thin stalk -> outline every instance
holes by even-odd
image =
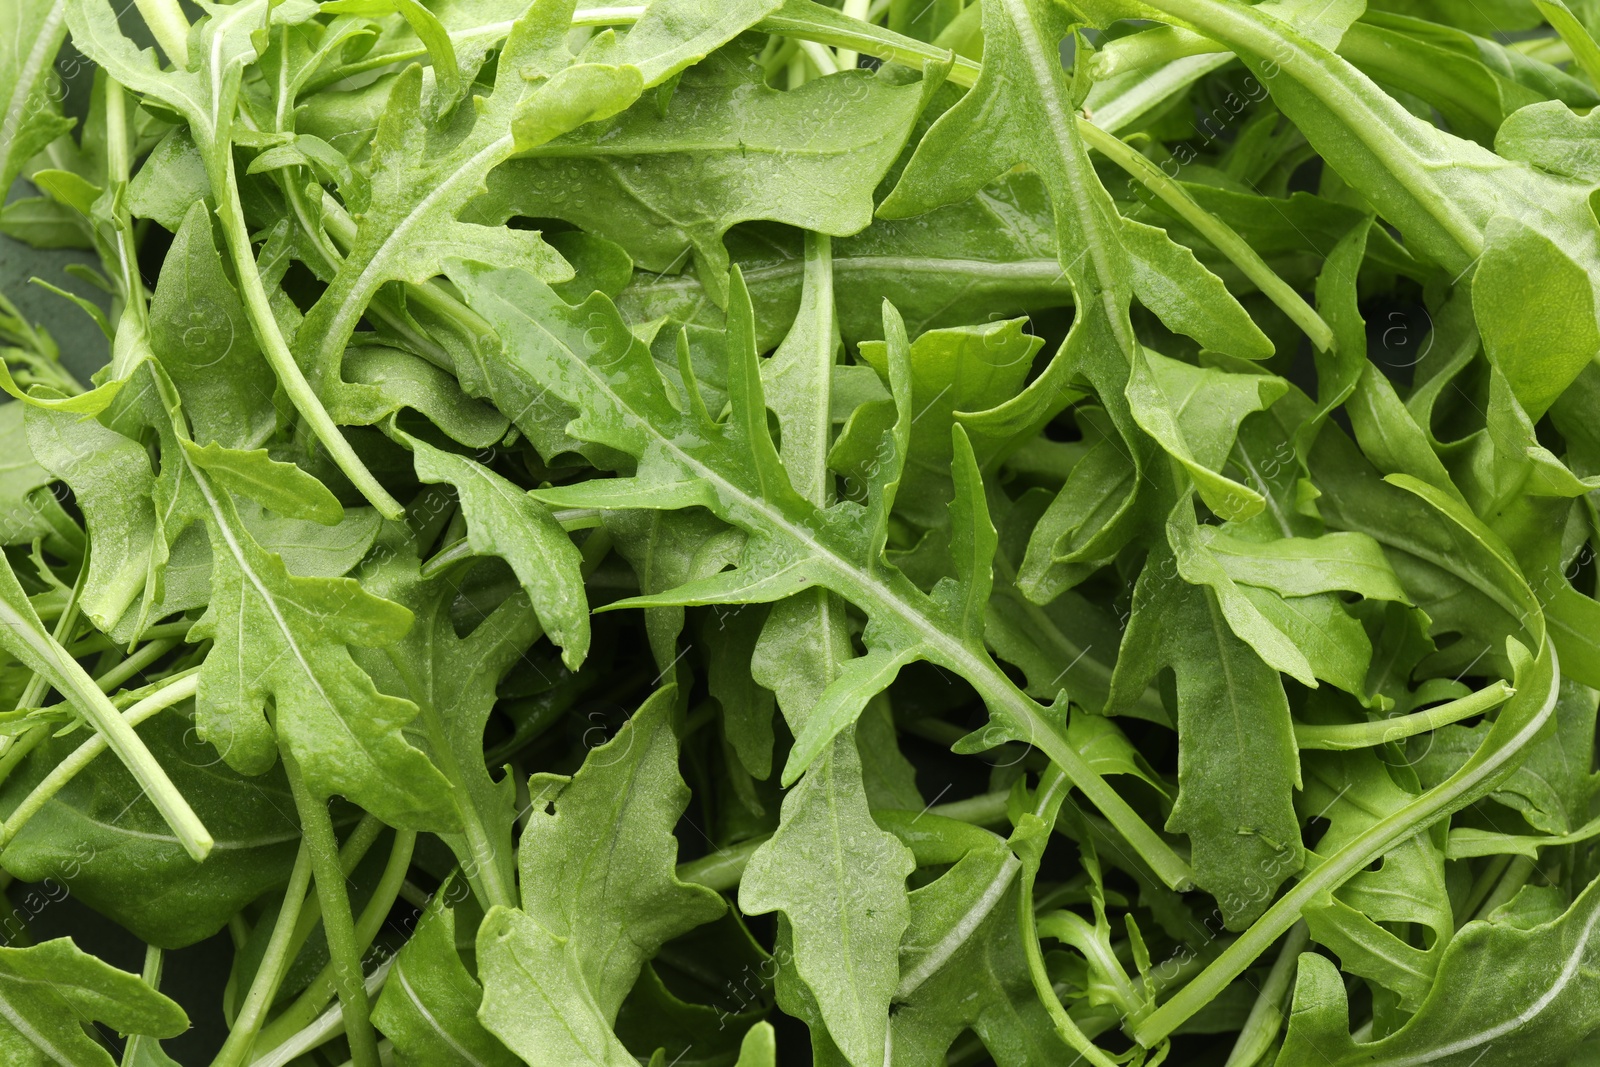
[[[1034,884],[1039,869],[1036,856],[1032,862],[1024,859],[1018,901],[1019,934],[1027,960],[1029,975],[1039,1000],[1050,1017],[1058,1036],[1086,1061],[1099,1067],[1116,1067],[1115,1062],[1082,1031],[1063,1006],[1044,965],[1034,914]],[[1041,818],[1053,818],[1070,784],[1058,768],[1051,768],[1040,781],[1032,814]]]
[[[844,16],[866,22],[871,7],[870,0],[845,0],[841,11]],[[858,66],[859,55],[858,51],[847,48],[839,48],[837,52],[837,69],[852,70]]]
[[[1455,247],[1428,251],[1451,271],[1464,271],[1483,253],[1486,240],[1484,228],[1471,211],[1435,179],[1441,168],[1419,151],[1412,137],[1436,135],[1436,129],[1413,116],[1387,94],[1370,92],[1371,82],[1335,55],[1309,41],[1299,40],[1274,30],[1275,23],[1248,6],[1215,0],[1150,0],[1145,6],[1158,18],[1168,16],[1229,47],[1232,51],[1270,57],[1272,63],[1304,91],[1347,120],[1345,136],[1382,162],[1417,210],[1426,212],[1442,236]]]
[[[1582,23],[1563,0],[1534,0],[1534,5],[1567,46],[1576,65],[1594,86],[1600,87],[1600,48]]]
[[[190,25],[176,0],[135,0],[136,6],[155,39],[174,66],[180,69],[187,68],[189,56],[187,41]]]
[[[1483,870],[1475,880],[1464,901],[1459,913],[1470,918],[1478,914],[1481,906],[1510,865],[1513,856],[1506,854],[1500,854],[1491,857]]]
[[[1142,999],[1111,945],[1097,937],[1094,926],[1070,909],[1057,909],[1038,916],[1040,909],[1037,905],[1034,910],[1037,937],[1054,939],[1077,950],[1100,974],[1110,1003],[1121,1016],[1137,1020],[1143,1013]]]
[[[76,658],[82,658],[94,653],[105,651],[119,647],[110,637],[97,631],[67,646],[70,653]],[[185,637],[193,624],[191,620],[182,620],[177,622],[159,624],[145,629],[141,635],[141,640],[148,641]]]
[[[149,1054],[159,1048],[154,1038],[143,1035],[133,1035],[128,1038],[121,1061],[122,1067],[134,1067],[147,1061]],[[152,990],[159,990],[163,966],[163,952],[159,947],[147,944],[144,963],[141,974],[143,980]]]
[[[1113,134],[1102,129],[1080,115],[1077,119],[1078,131],[1088,145],[1103,154],[1160,199],[1181,219],[1204,237],[1230,260],[1323,351],[1331,351],[1335,345],[1332,330],[1316,311],[1264,261],[1256,251],[1228,224],[1199,205],[1181,185],[1160,167]]]
[[[1284,1022],[1284,999],[1294,978],[1298,957],[1309,940],[1308,926],[1302,921],[1291,928],[1283,943],[1278,956],[1238,1036],[1224,1067],[1251,1067],[1263,1058],[1271,1048]]]
[[[1304,909],[1313,901],[1338,886],[1398,842],[1416,834],[1457,809],[1497,773],[1508,771],[1551,718],[1557,698],[1559,673],[1552,664],[1543,671],[1547,678],[1536,696],[1524,693],[1518,697],[1538,701],[1538,706],[1514,734],[1492,751],[1480,750],[1461,770],[1363,831],[1284,893],[1198,976],[1134,1028],[1133,1036],[1144,1048],[1154,1047],[1205,1005],[1299,920]]]
[[[364,954],[376,937],[400,893],[413,857],[417,835],[414,831],[396,831],[389,859],[372,896],[368,901],[354,927],[355,943],[359,954]],[[290,1007],[262,1031],[261,1045],[274,1050],[305,1027],[313,1024],[336,994],[337,960],[325,966]]]
[[[121,687],[123,683],[149,666],[177,645],[176,639],[161,639],[147,643],[109,670],[95,679],[97,685],[103,692],[108,694]]]
[[[1526,884],[1536,869],[1535,860],[1525,856],[1516,856],[1508,864],[1502,876],[1479,908],[1476,918],[1486,918],[1499,907],[1511,901]]]
[[[212,1063],[212,1067],[238,1067],[248,1061],[261,1025],[293,957],[291,945],[312,874],[310,849],[302,840],[267,947],[227,1041]]]
[[[399,897],[419,910],[425,910],[431,902],[432,893],[408,879],[401,884]]]
[[[821,76],[826,76],[837,73],[841,68],[838,57],[823,46],[815,42],[809,41],[802,41],[800,47],[805,56],[811,61]]]
[[[49,726],[35,726],[20,736],[13,735],[0,737],[0,783],[5,780],[20,760],[52,731]],[[67,641],[76,627],[79,616],[79,598],[88,575],[88,561],[86,557],[81,564],[78,576],[68,595],[65,607],[57,618],[51,633],[57,644]],[[18,708],[38,707],[49,687],[47,679],[41,674],[33,672],[17,703]]]
[[[382,833],[388,827],[375,817],[365,813],[361,820],[348,836],[339,851],[339,862],[343,876],[348,879]],[[297,955],[322,917],[320,898],[314,895],[305,901],[291,937],[290,946],[291,958]]]
[[[114,188],[125,187],[130,175],[129,143],[130,133],[127,121],[126,97],[121,85],[108,77],[104,84],[105,139],[108,175]],[[141,336],[147,332],[147,311],[145,290],[137,266],[137,257],[132,228],[120,219],[114,231],[114,239],[118,257],[118,276],[124,299],[123,315],[132,316]]]
[[[1340,751],[1371,747],[1412,737],[1484,713],[1501,705],[1515,693],[1515,689],[1503,681],[1498,681],[1465,697],[1405,715],[1365,723],[1330,725],[1294,724],[1294,734],[1298,748]]]
[[[421,564],[421,577],[426,580],[436,577],[456,565],[469,559],[477,558],[477,554],[471,549],[469,539],[463,536],[451,542]],[[552,516],[568,532],[598,528],[601,524],[601,510],[592,508],[570,508],[553,510]]]
[[[950,58],[954,63],[947,75],[948,82],[965,87],[974,85],[981,69],[978,63],[939,47],[857,20],[851,25],[840,19],[825,26],[815,25],[802,18],[787,18],[776,12],[756,24],[755,31],[812,41],[840,49],[872,56],[880,60],[918,68],[926,61],[942,62]]]
[[[738,886],[744,870],[755,851],[770,838],[772,834],[761,834],[678,866],[676,873],[677,878],[685,883],[698,884],[719,892],[725,892]]]
[[[1004,823],[1007,817],[1007,806],[1009,791],[1003,790],[934,806],[928,810],[930,814],[934,814],[979,826],[992,826]]]
[[[225,152],[217,208],[239,286],[240,294],[260,347],[290,400],[335,463],[361,493],[385,518],[402,519],[405,509],[386,491],[356,454],[315,393],[280,332],[267,292],[258,272],[238,190],[233,152]]]
[[[944,61],[951,52],[855,18],[846,24],[843,12],[835,11],[828,26],[817,26],[801,18],[787,18],[775,13],[755,24],[751,31],[797,41],[806,40],[848,52],[869,55],[884,61],[920,67],[925,60]],[[304,89],[310,93],[349,77],[414,60],[427,60],[427,49],[417,46],[367,56],[318,74],[309,80]],[[574,11],[571,24],[575,27],[626,26],[638,21],[647,8],[643,5],[580,7]],[[513,23],[506,20],[453,31],[449,35],[454,44],[490,45],[508,35]],[[970,86],[976,81],[979,65],[966,57],[955,56],[953,68],[946,79],[957,85]]]
[[[343,1018],[338,1010],[329,1010],[312,1023],[260,1058],[252,1061],[249,1067],[288,1067],[302,1056],[344,1033]],[[389,957],[365,980],[368,997],[377,997],[393,968],[394,957]],[[386,1067],[391,1063],[392,1045],[386,1039],[378,1043],[380,1061]],[[342,1067],[351,1067],[354,1061],[346,1060]]]
[[[236,913],[228,919],[227,929],[230,939],[236,952],[242,949],[249,940],[251,935],[251,929],[249,924],[242,915]]]
[[[28,794],[0,826],[0,848],[11,841],[27,822],[35,815],[63,788],[109,746],[104,734],[94,733],[59,763]],[[122,712],[122,718],[130,728],[134,728],[161,711],[194,695],[198,688],[199,674],[195,671],[172,682]]]
[[[51,684],[103,737],[155,805],[191,857],[199,862],[209,854],[214,841],[209,832],[135,731],[78,662],[70,656],[61,644],[19,612],[7,601],[0,598],[0,625],[10,626],[15,636],[45,667]]]
[[[358,945],[344,873],[339,862],[339,851],[326,801],[311,795],[293,753],[284,750],[282,757],[285,771],[300,819],[304,841],[309,851],[338,996],[354,1063],[359,1067],[380,1067],[361,967],[362,948]]]

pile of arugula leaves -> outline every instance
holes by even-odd
[[[1585,0],[659,0],[635,6],[516,0],[3,0],[0,19],[0,232],[35,248],[87,250],[97,299],[58,288],[105,332],[110,359],[85,385],[66,368],[52,332],[0,299],[0,685],[0,1060],[9,1065],[279,1067],[669,1065],[1566,1065],[1600,1061],[1600,838],[1594,753],[1600,684],[1600,313],[1600,2]],[[91,926],[39,939],[49,909],[91,908],[146,946],[142,975],[111,965]],[[93,65],[86,109],[62,96],[62,50]]]

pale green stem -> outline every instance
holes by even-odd
[[[1004,822],[1007,817],[1007,805],[1010,794],[1008,790],[1003,790],[931,807],[929,813],[980,826],[993,826]]]
[[[820,75],[825,76],[838,73],[841,68],[838,57],[823,46],[815,42],[809,41],[802,41],[800,47],[805,56],[814,64]]]
[[[1488,862],[1475,880],[1464,901],[1459,913],[1470,918],[1476,916],[1482,903],[1488,896],[1511,863],[1512,856],[1508,854],[1501,854],[1489,858]]]
[[[786,70],[787,88],[793,90],[805,84],[809,77],[809,69],[808,60],[803,49],[797,48],[788,61]]]
[[[404,516],[404,508],[386,491],[356,454],[319,399],[290,350],[278,326],[266,289],[258,272],[238,190],[232,152],[226,152],[217,212],[224,231],[243,302],[262,352],[292,403],[336,464],[363,496],[385,517],[397,520]]]
[[[176,0],[135,0],[136,6],[155,39],[174,66],[180,69],[187,68],[189,58],[187,41],[190,25]]]
[[[36,726],[21,736],[11,735],[0,737],[0,782],[4,782],[19,761],[52,731],[49,726]],[[52,636],[58,644],[67,641],[74,630],[80,615],[79,598],[87,578],[89,561],[86,557],[81,563],[78,576],[68,595],[67,601],[52,630]],[[48,689],[49,683],[43,675],[33,672],[25,686],[16,706],[20,708],[38,707]]]
[[[1196,203],[1182,185],[1156,164],[1114,135],[1103,130],[1080,115],[1077,121],[1079,132],[1089,146],[1099,151],[1147,188],[1187,224],[1217,248],[1277,306],[1304,331],[1318,349],[1331,352],[1335,344],[1332,330],[1316,311],[1265,262],[1260,256],[1231,226]]]
[[[1050,1017],[1058,1036],[1082,1058],[1097,1067],[1116,1067],[1115,1062],[1086,1036],[1064,1008],[1044,965],[1034,914],[1034,885],[1038,870],[1038,862],[1023,862],[1018,903],[1019,933],[1027,961],[1030,978],[1041,1003]],[[1059,768],[1050,768],[1041,779],[1036,796],[1034,814],[1041,816],[1059,806],[1056,796],[1071,785]]]
[[[630,25],[642,17],[646,10],[646,5],[613,5],[579,8],[574,11],[571,25],[582,26]]]
[[[145,1035],[133,1035],[128,1038],[121,1061],[122,1067],[136,1067],[157,1058],[148,1054],[160,1051],[156,1039]],[[147,944],[144,963],[141,974],[143,981],[153,990],[159,990],[163,966],[163,952],[159,947]]]
[[[1126,970],[1109,944],[1098,937],[1093,924],[1068,909],[1060,909],[1036,918],[1036,935],[1041,938],[1051,938],[1076,949],[1100,974],[1107,986],[1105,993],[1121,1016],[1137,1019],[1143,1013],[1141,998]]]
[[[354,926],[354,934],[358,955],[365,952],[377,935],[399,895],[413,857],[417,834],[413,831],[397,830],[388,861],[375,889]],[[267,1049],[275,1049],[303,1028],[313,1023],[336,994],[337,960],[326,965],[291,1006],[262,1031],[261,1044]]]
[[[1536,869],[1535,860],[1525,856],[1518,856],[1513,858],[1493,890],[1483,902],[1477,913],[1477,918],[1484,919],[1504,904],[1509,903],[1525,885]]]
[[[866,21],[870,8],[870,0],[844,0],[842,14],[848,17]],[[858,66],[859,53],[855,50],[847,48],[839,48],[837,52],[837,69],[852,70]]]
[[[228,1039],[212,1063],[212,1067],[235,1067],[248,1062],[259,1030],[293,955],[293,937],[311,880],[311,860],[309,847],[302,840],[269,941]]]
[[[10,605],[0,600],[0,625],[7,625],[51,670],[50,683],[106,740],[175,833],[185,849],[198,863],[209,854],[214,841],[209,832],[135,731],[78,662],[59,643],[13,611]]]
[[[0,826],[0,848],[10,842],[28,821],[53,797],[109,746],[104,734],[94,733],[59,763],[29,793]],[[198,687],[199,676],[197,671],[174,681],[136,703],[120,714],[130,728],[136,727],[159,712],[194,695]]]
[[[105,139],[108,175],[113,187],[125,186],[130,176],[129,144],[130,132],[127,121],[126,96],[121,85],[108,77],[104,84]],[[117,249],[120,284],[123,291],[123,314],[132,316],[141,335],[146,332],[147,312],[143,283],[139,274],[131,222],[123,211],[113,234]]]
[[[1346,117],[1348,137],[1359,142],[1390,170],[1393,181],[1404,187],[1457,249],[1445,266],[1452,270],[1464,269],[1483,252],[1486,239],[1483,227],[1457,199],[1447,194],[1435,180],[1436,163],[1425,157],[1405,138],[1422,123],[1386,94],[1369,92],[1371,84],[1363,77],[1350,77],[1348,65],[1309,42],[1294,39],[1274,29],[1274,23],[1248,6],[1216,0],[1147,0],[1146,7],[1157,17],[1169,15],[1235,50],[1269,57],[1282,73],[1336,114]]]
[[[1331,725],[1294,724],[1294,734],[1298,748],[1342,751],[1371,747],[1412,737],[1486,712],[1501,705],[1516,692],[1504,680],[1496,682],[1465,697],[1405,715],[1363,723]]]
[[[761,834],[678,866],[676,873],[678,879],[686,883],[701,885],[719,892],[728,891],[739,885],[744,870],[755,851],[770,838],[772,834]]]
[[[1306,924],[1302,921],[1291,928],[1247,1018],[1238,1036],[1224,1067],[1253,1067],[1267,1055],[1284,1023],[1284,1001],[1294,977],[1298,956],[1307,944],[1309,936]]]
[[[145,643],[139,649],[102,675],[95,679],[97,686],[105,693],[110,693],[120,687],[124,682],[151,665],[178,644],[175,639],[162,639]]]
[[[1516,762],[1552,716],[1558,692],[1559,673],[1552,669],[1549,682],[1538,695],[1539,707],[1510,737],[1490,752],[1486,744],[1461,770],[1362,831],[1271,904],[1256,922],[1227,947],[1203,972],[1137,1026],[1132,1036],[1146,1048],[1155,1046],[1210,1001],[1299,919],[1304,909],[1400,842],[1456,810],[1474,791]]]
[[[301,822],[303,839],[309,850],[334,979],[354,1062],[360,1067],[380,1067],[361,968],[362,947],[358,944],[344,873],[339,862],[339,851],[326,801],[311,794],[294,755],[286,750],[282,754],[284,768]]]
[[[301,1057],[343,1033],[343,1017],[339,1011],[330,1009],[270,1052],[251,1062],[250,1067],[287,1067]],[[365,980],[368,997],[377,997],[393,967],[394,957],[389,957]],[[391,1061],[392,1045],[385,1039],[378,1045],[380,1062],[387,1067]],[[344,1067],[349,1067],[354,1061],[345,1061]]]
[[[802,19],[785,18],[776,12],[754,25],[754,32],[831,46],[845,53],[852,52],[920,68],[925,60],[942,61],[951,55],[949,51],[855,19],[858,29],[847,25],[814,26]],[[312,90],[344,77],[415,59],[426,59],[426,48],[416,47],[370,56],[312,79],[307,87]],[[571,24],[575,26],[626,26],[638,21],[646,9],[642,4],[583,8],[575,10]],[[503,21],[451,32],[452,42],[484,45],[505,37],[510,31],[512,22]],[[947,79],[956,85],[971,86],[976,80],[979,64],[957,55]]]
[[[370,814],[364,814],[360,821],[347,837],[340,849],[339,860],[342,872],[348,878],[386,828],[385,824]],[[321,904],[317,896],[312,896],[304,905],[294,929],[290,945],[291,954],[297,954],[321,919]]]
[[[68,646],[68,651],[76,658],[83,658],[94,653],[110,650],[121,646],[107,635],[96,631]],[[177,622],[160,624],[148,627],[142,632],[142,640],[149,641],[185,637],[194,623],[190,620],[182,620]],[[29,706],[24,703],[18,706]]]
[[[477,558],[477,554],[472,550],[469,537],[462,537],[453,541],[430,557],[421,566],[421,576],[425,579],[432,578],[467,560]],[[597,528],[601,525],[602,509],[586,508],[570,508],[554,510],[551,515],[568,532]]]
[[[1574,61],[1593,86],[1600,87],[1600,48],[1588,31],[1563,0],[1534,0],[1534,5],[1557,32],[1570,51]]]

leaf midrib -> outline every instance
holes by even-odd
[[[211,487],[187,457],[185,461],[206,501],[217,529],[224,540],[240,572],[247,580],[269,612],[294,660],[325,707],[334,712],[329,718],[335,723],[356,750],[370,756],[367,745],[362,742],[326,691],[319,676],[302,651],[291,626],[280,610],[276,596],[268,589],[248,561]],[[241,610],[240,619],[242,625],[244,614]]]
[[[339,306],[324,331],[312,363],[313,367],[327,367],[345,344],[372,297],[390,274],[389,262],[402,241],[446,196],[454,193],[463,179],[480,178],[495,164],[481,165],[486,161],[508,154],[514,143],[512,135],[507,133],[478,150],[455,169],[408,212],[395,222],[389,232],[368,257],[360,272],[341,290],[336,277],[324,295],[334,294],[340,297]],[[342,268],[341,275],[348,276]]]
[[[1159,874],[1163,881],[1185,884],[1193,878],[1188,868],[1127,803],[1042,717],[1042,707],[1020,691],[980,648],[976,650],[949,634],[933,614],[937,607],[929,603],[927,610],[886,588],[867,569],[855,565],[816,538],[811,530],[789,519],[768,502],[754,498],[658,429],[648,414],[636,410],[591,364],[575,355],[541,323],[513,308],[529,325],[543,334],[558,352],[565,352],[598,392],[606,396],[657,444],[660,454],[671,457],[692,476],[723,488],[722,499],[736,499],[746,514],[765,521],[768,536],[800,545],[839,585],[853,592],[844,595],[869,615],[890,616],[909,626],[919,637],[910,647],[968,679],[992,710],[1006,716],[1049,756],[1084,794],[1124,832],[1144,838],[1140,853],[1155,848],[1157,856],[1144,858],[1154,866],[1163,862],[1169,869]]]

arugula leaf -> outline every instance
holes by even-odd
[[[411,612],[416,620],[403,639],[382,649],[355,649],[352,655],[384,692],[409,699],[420,711],[411,725],[412,739],[449,782],[461,829],[440,834],[457,855],[465,876],[487,904],[514,904],[513,823],[513,786],[508,775],[497,782],[483,765],[484,732],[499,682],[541,633],[534,611],[524,595],[509,597],[464,638],[458,636],[450,610],[458,589],[444,577],[424,581],[413,549],[395,545],[392,538],[383,545],[394,555],[368,572],[369,587],[388,602]]]
[[[188,461],[206,472],[219,488],[249,497],[284,517],[306,519],[330,526],[339,524],[343,517],[343,508],[325,485],[293,464],[272,459],[265,450],[242,451],[224,448],[214,443],[201,448],[186,440],[183,445]]]
[[[555,796],[555,812],[532,811],[520,847],[522,909],[493,906],[478,931],[477,948],[484,998],[478,1014],[485,1027],[531,1064],[635,1062],[610,1030],[617,1010],[643,965],[667,939],[717,917],[724,905],[712,891],[678,881],[672,867],[677,846],[670,832],[687,799],[676,769],[677,747],[670,719],[676,691],[669,687],[657,691],[609,742],[592,750],[579,771]],[[603,838],[592,833],[601,824],[610,828]]]
[[[8,190],[29,159],[73,126],[51,103],[52,64],[67,32],[65,4],[59,0],[31,0],[8,7],[0,33],[6,42],[0,67],[5,73],[0,76],[0,189]],[[14,226],[14,212],[8,211],[13,217],[4,221]]]
[[[1048,199],[1035,174],[1021,170],[1001,176],[970,199],[905,220],[878,220],[860,233],[833,241],[833,267],[839,282],[834,299],[845,340],[882,339],[882,301],[887,298],[901,312],[913,337],[931,329],[962,326],[985,320],[992,313],[1003,319],[1071,304],[1071,290],[1061,275]],[[731,256],[740,266],[755,305],[758,342],[763,350],[780,341],[799,301],[805,262],[802,243],[778,227],[736,226],[724,237]],[[630,321],[648,321],[666,313],[680,321],[720,327],[724,317],[695,273],[660,275],[640,271],[632,284],[615,298]]]
[[[70,487],[84,514],[85,524],[95,546],[79,602],[85,614],[102,629],[112,629],[135,602],[143,597],[155,564],[157,521],[154,502],[155,480],[147,453],[138,443],[92,419],[36,407],[29,409],[25,419],[28,451],[39,464]]]
[[[852,1064],[882,1063],[889,1032],[889,1003],[899,980],[899,945],[910,917],[904,882],[915,866],[908,851],[892,836],[876,829],[867,811],[853,735],[838,737],[829,753],[785,800],[783,822],[771,841],[755,853],[741,883],[739,906],[749,915],[781,910],[792,933],[796,974],[815,1000],[829,1038]]]
[[[1197,883],[1215,895],[1231,928],[1256,920],[1269,902],[1273,890],[1301,867],[1299,827],[1291,799],[1299,783],[1288,704],[1280,677],[1235,630],[1218,593],[1210,585],[1192,585],[1177,576],[1181,566],[1171,554],[1151,554],[1135,586],[1135,613],[1122,639],[1107,709],[1116,711],[1142,692],[1160,669],[1170,665],[1176,676],[1179,747],[1179,792],[1167,827],[1190,835]],[[1164,635],[1182,635],[1181,643]]]
[[[100,764],[73,778],[6,845],[2,863],[13,876],[32,882],[52,880],[148,942],[175,950],[216,934],[238,910],[287,878],[300,833],[281,773],[250,779],[231,771],[209,747],[197,742],[192,715],[174,709],[139,727],[139,733],[215,837],[214,855],[197,864],[167,827],[160,812],[143,796],[138,782],[122,768]],[[82,741],[77,734],[42,741],[32,760],[7,779],[0,803],[8,815]]]
[[[627,6],[556,0],[240,0],[234,4],[17,0],[0,17],[0,178],[12,185],[0,221],[0,285],[38,274],[37,302],[0,300],[0,477],[0,789],[3,940],[18,947],[63,924],[79,941],[0,950],[17,979],[0,1031],[8,1062],[110,1063],[100,1028],[130,1030],[124,1064],[172,1064],[158,1042],[192,1016],[228,1025],[212,1067],[297,1061],[767,1065],[802,1025],[818,1065],[1222,1062],[1582,1062],[1595,1046],[1587,954],[1600,855],[1594,742],[1600,689],[1600,460],[1594,116],[1600,6],[1559,0],[978,0],[666,0]],[[210,968],[161,997],[163,954],[229,929],[228,975]],[[59,901],[68,893],[147,945],[142,979],[107,968],[118,937]],[[51,337],[61,295],[105,337],[108,353]]]
[[[760,67],[724,51],[683,74],[665,110],[643,102],[604,126],[598,124],[525,150],[490,177],[487,196],[469,209],[495,224],[513,215],[562,218],[619,242],[643,269],[671,273],[693,249],[697,277],[719,304],[725,303],[729,260],[721,238],[734,223],[766,218],[841,237],[865,228],[871,220],[873,190],[902,147],[938,76],[899,86],[860,70],[814,81],[786,93],[763,86]],[[648,180],[642,183],[637,174],[648,159]]]
[[[792,780],[908,661],[929,657],[981,686],[1006,730],[1037,741],[1110,816],[1139,839],[1137,847],[1180,883],[1186,876],[1175,856],[1062,742],[1035,705],[1001,673],[970,635],[947,635],[946,607],[968,601],[978,574],[945,586],[941,601],[923,594],[881,560],[889,508],[900,471],[892,458],[902,453],[910,415],[902,405],[886,461],[875,480],[865,531],[860,507],[844,502],[822,513],[796,496],[762,422],[751,435],[749,415],[760,396],[758,366],[749,335],[735,335],[730,389],[735,415],[725,428],[704,425],[673,407],[650,357],[598,294],[572,310],[526,273],[496,272],[464,264],[452,269],[452,280],[516,348],[515,358],[535,364],[552,387],[586,409],[572,429],[587,440],[639,456],[642,477],[595,480],[566,489],[541,491],[538,498],[554,504],[610,508],[673,508],[703,506],[744,528],[748,536],[740,568],[663,594],[622,601],[614,607],[770,601],[819,585],[858,605],[878,624],[865,638],[874,653],[849,662],[809,720],[806,737],[791,755],[785,778]],[[577,324],[596,323],[608,345],[586,358]],[[548,316],[544,337],[512,329],[534,307]],[[736,273],[731,304],[749,308]],[[566,339],[552,333],[547,322],[569,322]],[[904,339],[891,333],[891,352],[904,353]],[[904,369],[895,375],[904,396]],[[899,332],[890,313],[888,330]]]
[[[476,1015],[483,991],[464,965],[456,948],[456,912],[447,901],[448,884],[433,898],[412,935],[396,957],[384,991],[374,1007],[373,1022],[393,1043],[397,1062],[405,1067],[436,1062],[441,1058],[457,1058],[486,1067],[511,1067],[517,1059],[479,1025]]]
[[[1387,853],[1378,870],[1357,873],[1330,896],[1307,909],[1306,920],[1313,937],[1339,954],[1342,965],[1396,995],[1402,1010],[1416,1011],[1433,982],[1441,953],[1450,942],[1456,926],[1445,884],[1444,857],[1433,834],[1420,834]],[[1330,822],[1315,851],[1330,852],[1383,816],[1398,810],[1414,799],[1414,793],[1397,784],[1379,757],[1370,752],[1309,755],[1304,762],[1306,787],[1300,799],[1300,808]],[[1432,931],[1432,944],[1421,948],[1398,937],[1388,924],[1415,923]],[[1359,804],[1348,798],[1359,795]]]
[[[172,1001],[135,977],[82,952],[66,937],[26,948],[0,947],[0,983],[8,1009],[0,1023],[0,1047],[9,1062],[25,1065],[71,1064],[98,1067],[109,1067],[114,1062],[104,1049],[83,1031],[86,1022],[102,1021],[125,1033],[167,1038],[180,1034],[190,1025],[186,1014]]]
[[[420,480],[431,483],[448,483],[457,490],[467,525],[469,547],[479,555],[501,555],[512,567],[539,616],[541,625],[563,652],[563,658],[569,669],[577,670],[587,653],[589,634],[587,606],[579,572],[580,555],[561,526],[544,507],[515,486],[479,463],[435,448],[409,435],[402,436],[413,452]]]
[[[275,404],[262,402],[271,398],[275,381],[255,342],[247,314],[217,252],[210,220],[203,201],[190,202],[175,235],[151,301],[149,346],[180,392],[198,444],[243,449],[258,448],[277,425]]]
[[[1396,1063],[1421,1056],[1440,1063],[1458,1062],[1507,1063],[1530,1058],[1553,1063],[1565,1058],[1595,1025],[1583,995],[1590,978],[1583,963],[1592,949],[1596,894],[1591,886],[1557,919],[1529,927],[1510,917],[1475,922],[1459,931],[1439,960],[1439,976],[1426,1002],[1402,1028],[1379,1041],[1356,1044],[1346,1030],[1347,1009],[1343,989],[1329,962],[1312,954],[1302,955],[1295,990],[1295,1007],[1281,1057],[1291,1061],[1305,1049],[1315,1048],[1332,1063]],[[1486,982],[1491,966],[1497,976],[1494,983]],[[1473,995],[1479,990],[1494,992],[1483,998]]]
[[[402,824],[451,829],[456,816],[442,776],[400,731],[418,712],[412,702],[381,694],[351,656],[350,647],[384,645],[400,639],[412,626],[413,616],[406,608],[368,593],[352,578],[303,578],[289,572],[281,557],[262,548],[243,528],[235,503],[220,490],[199,482],[208,509],[213,557],[212,599],[206,613],[189,633],[192,640],[210,636],[215,643],[201,670],[197,723],[202,735],[231,766],[247,774],[260,774],[274,763],[281,743],[302,763],[313,789],[344,795]],[[269,697],[275,712],[271,725],[262,711]]]
[[[963,1030],[971,1027],[998,1064],[1022,1064],[1067,1054],[1032,992],[1012,917],[1016,907],[1018,860],[1006,850],[990,847],[971,849],[934,882],[911,893],[911,921],[903,948],[902,981],[895,994],[900,1006],[893,1016],[892,1031],[895,1051],[912,1062],[944,1054]]]

